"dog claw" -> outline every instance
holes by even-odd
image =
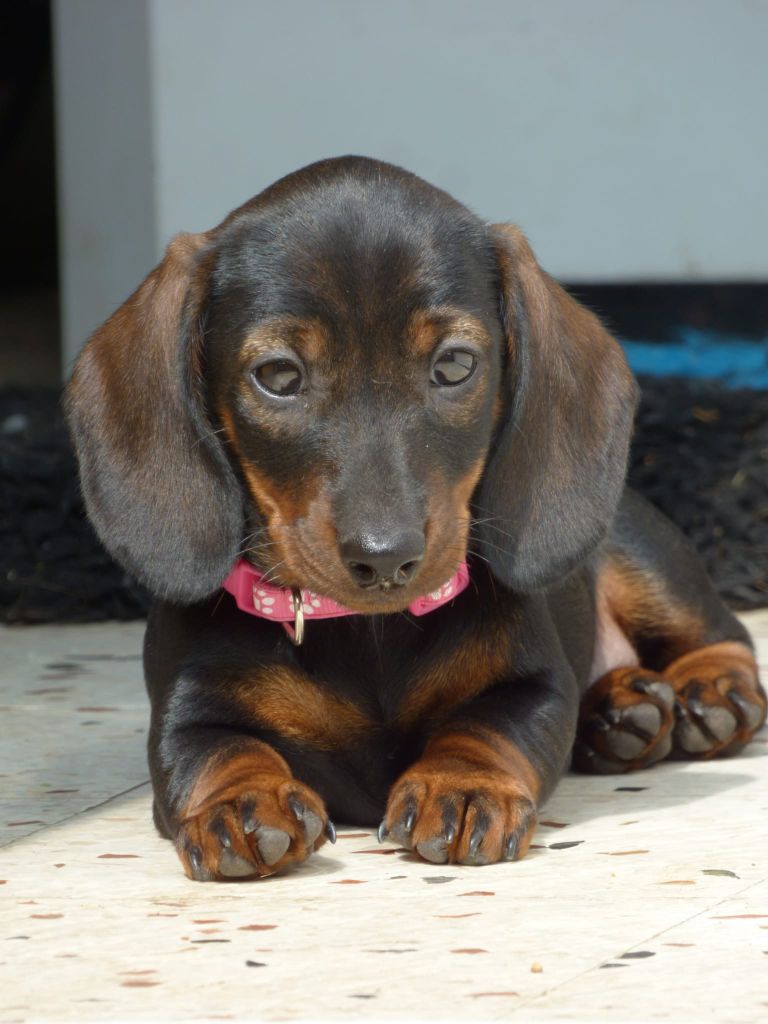
[[[412,848],[411,834],[415,825],[416,817],[416,813],[414,809],[409,809],[406,813],[402,821],[398,822],[389,830],[389,834],[394,840],[398,844],[408,849]]]
[[[190,845],[186,850],[190,864],[195,874],[197,874],[201,871],[202,865],[202,851],[200,847],[196,845]]]
[[[386,824],[385,820],[382,820],[378,828],[377,833],[377,840],[379,844],[383,843],[387,838],[389,834]]]
[[[675,742],[685,752],[692,755],[706,753],[713,747],[713,737],[707,735],[706,727],[699,721],[692,721],[688,714],[682,714],[679,719],[675,731]],[[693,718],[699,718],[694,712]]]
[[[483,838],[485,830],[483,829],[475,828],[470,838],[468,846],[468,853],[473,859]]]
[[[218,839],[222,847],[226,849],[230,848],[232,844],[232,839],[223,821],[217,819],[210,827]]]
[[[243,824],[243,830],[246,835],[255,832],[259,827],[259,822],[254,816],[254,807],[252,802],[244,803],[241,809],[241,816]]]
[[[337,840],[337,835],[335,827],[332,821],[328,819],[325,826],[325,834],[331,844],[335,844]]]
[[[741,713],[743,717],[747,727],[751,731],[756,730],[760,724],[762,719],[762,709],[756,704],[746,700],[742,695],[735,690],[730,690],[727,694],[728,699],[732,702]]]
[[[715,705],[709,706],[697,698],[690,697],[687,702],[689,721],[680,723],[678,730],[681,746],[689,752],[706,752],[721,743],[727,742],[737,729],[738,723],[735,715],[725,708]]]
[[[660,681],[650,681],[642,679],[635,679],[631,685],[631,687],[634,691],[655,697],[664,703],[667,707],[672,708],[675,702],[675,696],[673,688],[670,684]]]
[[[515,859],[518,846],[518,840],[516,835],[512,834],[508,838],[505,845],[504,854],[504,859],[507,861],[511,861]]]
[[[323,819],[303,805],[298,797],[290,796],[288,799],[288,805],[296,816],[296,819],[303,824],[307,846],[312,846],[317,838],[322,832],[324,828]]]
[[[590,718],[588,724],[589,726],[597,731],[605,733],[610,732],[612,727],[611,723],[605,718],[597,714],[593,714]]]
[[[697,698],[689,697],[686,703],[688,711],[696,717],[703,718],[706,707],[704,703]]]
[[[486,834],[487,828],[484,826],[475,826],[469,840],[466,856],[462,857],[460,862],[465,865],[476,866],[484,865],[488,863],[488,858],[483,854],[478,852],[481,843]]]
[[[287,804],[299,822],[303,819],[306,809],[299,799],[296,796],[292,795],[288,797]]]
[[[322,820],[318,815],[311,811],[307,810],[304,816],[303,821],[307,845],[312,846],[323,831],[324,826]]]
[[[312,811],[307,808],[296,796],[292,795],[288,797],[288,805],[298,821],[303,823],[307,845],[312,846],[315,842],[323,830],[324,826],[320,817]]]

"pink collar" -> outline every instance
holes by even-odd
[[[282,623],[291,640],[298,645],[303,639],[305,617],[330,618],[359,614],[311,591],[297,588],[289,589],[281,588],[265,582],[262,573],[245,560],[240,558],[222,585],[235,599],[238,606],[243,612]],[[409,606],[408,611],[415,616],[423,616],[450,601],[465,589],[469,582],[469,572],[467,564],[463,562],[452,578],[435,591],[418,598]]]

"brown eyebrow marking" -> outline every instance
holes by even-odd
[[[303,359],[315,361],[327,354],[330,342],[327,330],[318,320],[288,315],[269,318],[248,332],[241,343],[240,352],[241,363],[246,363],[261,355],[269,353],[282,346],[287,346],[295,350]]]
[[[452,335],[474,342],[483,347],[488,347],[491,340],[485,327],[480,319],[462,310],[447,306],[428,310],[418,310],[411,316],[407,331],[407,336],[414,352],[428,356],[443,337]]]

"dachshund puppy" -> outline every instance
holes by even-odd
[[[596,319],[540,269],[523,235],[511,225],[487,226],[448,195],[403,170],[369,159],[349,157],[317,163],[282,179],[204,234],[178,236],[141,286],[86,343],[65,400],[90,517],[110,553],[156,595],[145,639],[145,672],[153,710],[149,746],[156,826],[174,843],[188,877],[205,881],[265,876],[303,859],[335,835],[330,817],[371,827],[429,861],[482,865],[525,855],[538,810],[568,765],[590,772],[627,772],[670,758],[709,758],[739,751],[766,718],[766,704],[748,634],[717,598],[695,555],[673,525],[623,486],[637,389],[619,347]]]

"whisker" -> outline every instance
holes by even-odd
[[[241,543],[245,545],[265,531],[260,528],[257,529],[241,538]]]
[[[210,438],[218,434],[226,432],[226,428],[222,427],[211,430],[199,438],[192,444],[190,450],[194,450],[198,445]],[[228,444],[229,439],[225,438]]]
[[[420,631],[424,631],[424,627],[421,627],[414,616],[408,617],[405,612],[401,611],[396,613],[399,617],[411,624]]]
[[[282,559],[265,572],[261,581],[269,583],[273,582],[275,578],[274,573],[281,565],[285,563],[286,559]]]
[[[491,516],[491,518],[496,519],[500,518],[497,514],[493,512],[489,509],[479,505],[477,502],[473,501],[471,503],[472,506],[481,512]]]
[[[488,519],[484,520],[472,520],[472,525],[484,525],[493,530],[514,540],[515,535],[509,531],[503,529],[493,523],[492,519]]]
[[[485,538],[480,538],[472,535],[471,540],[475,542],[480,543],[508,557],[513,557],[513,552]],[[473,550],[472,554],[477,554],[477,552]]]
[[[491,564],[489,559],[485,556],[476,551],[471,552],[473,558],[477,558],[483,561],[489,565]]]
[[[277,541],[265,541],[265,542],[254,544],[245,544],[237,551],[237,557],[242,557],[246,554],[252,554],[256,555],[264,553],[270,548],[276,545]]]
[[[263,550],[275,546],[278,542],[271,539],[260,539],[248,538],[243,542],[243,546],[255,550]]]

